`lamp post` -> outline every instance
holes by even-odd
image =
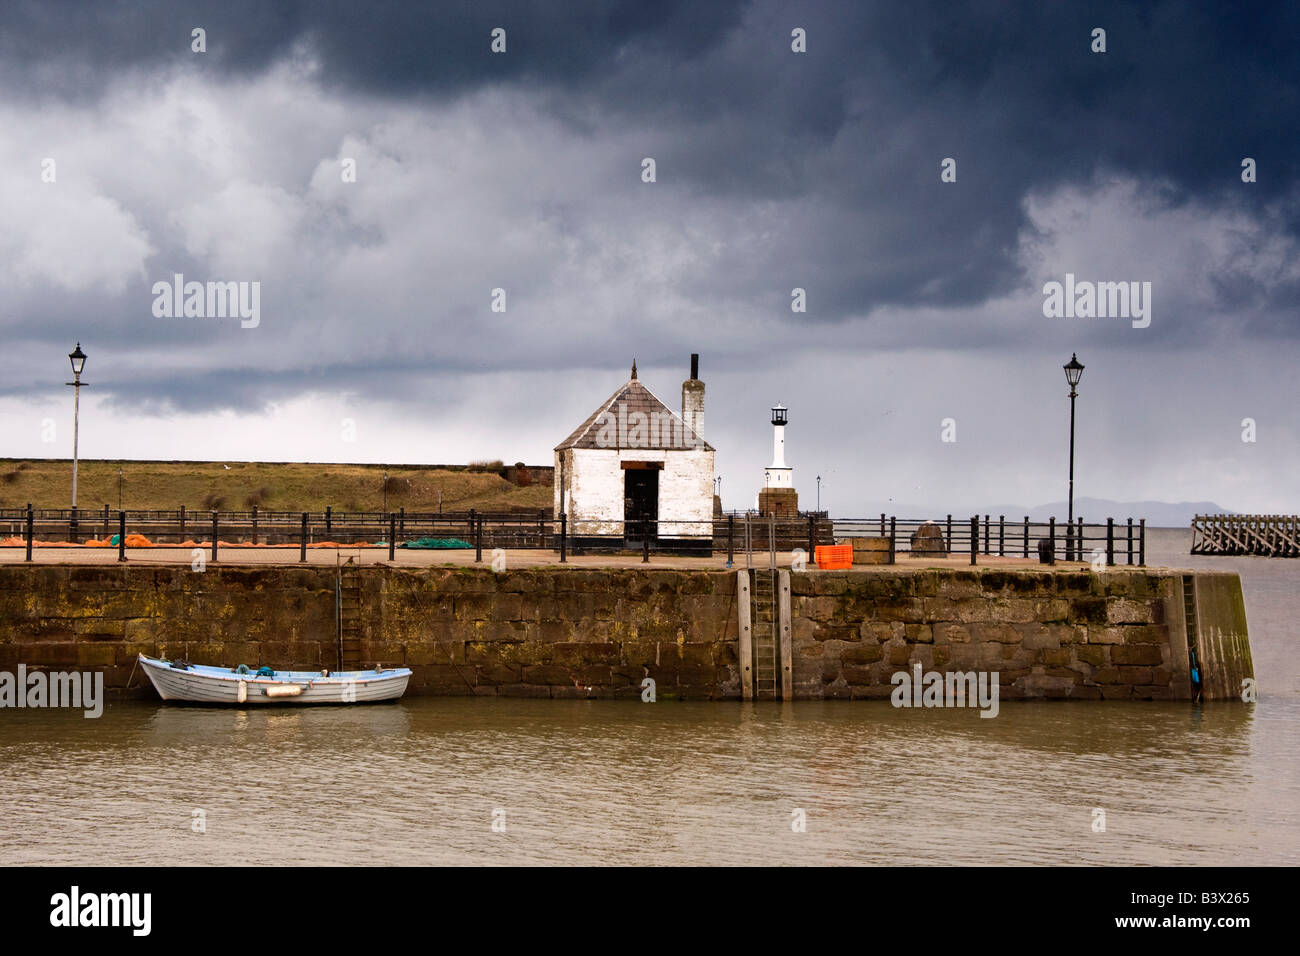
[[[817,507],[816,509],[819,516],[821,511],[820,506],[820,500],[821,476],[817,474],[816,478],[817,486]]]
[[[123,468],[119,467],[118,481],[119,489],[119,511],[122,510],[122,496],[123,474]]]
[[[1063,366],[1070,389],[1071,410],[1070,415],[1069,485],[1068,498],[1067,550],[1066,561],[1074,559],[1073,485],[1074,474],[1075,401],[1077,397],[1077,389],[1084,367],[1077,359],[1077,354],[1072,353],[1072,357],[1069,363]]]
[[[74,387],[74,448],[72,482],[72,516],[70,530],[72,536],[76,535],[76,520],[78,477],[79,406],[79,388],[89,383],[82,383],[80,377],[84,367],[87,356],[82,351],[78,342],[73,352],[68,355],[74,375],[74,382],[64,384]]]

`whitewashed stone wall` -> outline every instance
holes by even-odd
[[[590,449],[578,448],[555,453],[556,483],[554,501],[557,516],[564,509],[569,515],[568,532],[573,535],[599,535],[622,536],[624,532],[624,474],[621,461],[663,461],[664,468],[659,475],[659,538],[711,537],[714,452],[710,450]],[[561,502],[560,478],[562,463],[568,501]]]

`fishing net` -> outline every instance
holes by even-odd
[[[398,547],[413,549],[468,549],[474,546],[462,540],[453,538],[446,539],[425,537],[401,543]]]

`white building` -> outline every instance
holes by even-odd
[[[765,470],[763,488],[759,491],[758,508],[760,515],[786,518],[798,516],[798,496],[793,484],[793,470],[785,462],[785,428],[788,422],[788,409],[780,403],[772,408],[773,442],[773,461]]]
[[[698,377],[698,355],[692,355],[691,377],[682,386],[682,415],[677,415],[638,380],[634,362],[630,378],[591,414],[555,451],[555,515],[566,514],[568,534],[575,550],[606,550],[641,549],[647,535],[653,550],[670,553],[711,553],[713,532],[714,448],[702,439],[704,384]]]
[[[764,489],[793,489],[792,469],[785,464],[785,447],[784,434],[788,411],[784,406],[778,403],[772,410],[773,438],[773,461],[765,471]]]

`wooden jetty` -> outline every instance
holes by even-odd
[[[1191,555],[1250,555],[1276,557],[1300,557],[1300,516],[1272,515],[1195,515],[1192,522],[1193,539]]]

